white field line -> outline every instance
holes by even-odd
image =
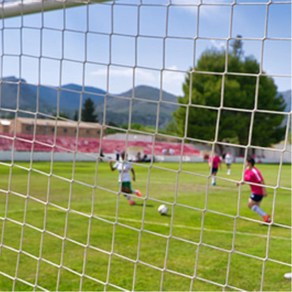
[[[250,236],[262,238],[268,238],[268,236],[267,235],[259,234],[244,232],[236,231],[235,233],[239,235],[248,236]],[[214,229],[204,228],[204,231],[209,232],[227,234],[232,234],[235,232],[226,230],[218,229]],[[178,228],[188,229],[191,230],[199,231],[202,229],[199,227],[195,227],[177,224],[174,224],[173,227]],[[149,224],[167,227],[170,227],[170,224],[166,223],[157,222],[151,221],[144,221],[144,224]],[[139,223],[143,222],[140,220],[128,218],[120,217],[117,218],[121,221]],[[291,237],[275,236],[271,235],[269,238],[281,240],[284,240],[291,241]],[[103,219],[109,219],[114,221],[116,220],[116,216],[103,215],[97,215],[97,219],[99,217]],[[4,217],[0,216],[0,221],[4,220]],[[14,211],[13,213],[18,213],[18,211]],[[56,209],[55,211],[61,211],[57,209]]]
[[[237,231],[234,233],[241,235],[248,236],[252,236],[262,238],[268,238],[268,236],[267,235],[259,234],[244,232]],[[226,230],[218,229],[214,229],[204,228],[204,231],[217,233],[228,234],[232,234],[235,232]],[[202,230],[201,229],[200,227],[193,227],[184,225],[180,225],[174,224],[173,227],[187,229],[198,231]],[[170,224],[150,221],[144,221],[144,224],[149,224],[170,227]],[[141,223],[141,220],[134,219],[128,218],[118,217],[119,220],[122,221],[138,223]],[[270,238],[275,239],[291,241],[291,237],[274,236],[270,236]],[[101,215],[102,216],[97,216],[106,219],[111,219],[115,220],[116,218],[115,216]]]

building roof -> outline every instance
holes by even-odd
[[[51,126],[53,127],[57,125],[59,127],[70,127],[77,128],[75,127],[84,128],[90,128],[99,130],[103,127],[98,123],[86,122],[81,122],[70,120],[65,120],[67,121],[62,120],[44,119],[23,118],[21,118],[17,117],[19,118],[16,118],[16,122],[20,122],[20,123],[28,125],[32,125],[36,124],[42,126]]]

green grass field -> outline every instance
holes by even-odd
[[[217,186],[211,187],[207,163],[159,163],[134,165],[137,179],[132,187],[141,189],[143,198],[135,198],[136,206],[129,206],[123,195],[118,194],[117,172],[111,172],[107,163],[45,163],[36,162],[32,164],[18,163],[11,167],[3,162],[0,166],[0,291],[31,290],[93,291],[106,290],[117,291],[122,290],[149,291],[157,290],[170,291],[230,291],[238,289],[252,291],[291,291],[291,282],[282,276],[291,270],[291,166],[258,165],[264,175],[269,195],[262,202],[262,208],[273,216],[275,225],[262,225],[259,216],[247,208],[247,201],[250,193],[248,185],[237,188],[235,182],[242,178],[243,164],[233,164],[231,176],[227,176],[224,164],[218,174]],[[157,210],[162,201],[170,206],[168,216],[160,216]]]

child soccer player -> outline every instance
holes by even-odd
[[[209,161],[209,165],[211,169],[212,181],[212,185],[215,186],[216,184],[216,177],[218,170],[218,169],[221,164],[221,160],[219,156],[215,153],[214,156],[210,156]]]
[[[232,156],[229,152],[227,153],[226,153],[225,157],[225,161],[227,168],[227,175],[230,175],[231,173],[231,168],[232,160],[233,160]]]
[[[135,194],[140,197],[142,196],[141,192],[138,190],[132,190],[131,183],[131,176],[130,171],[132,174],[132,178],[134,182],[135,180],[135,172],[133,166],[132,168],[132,164],[125,160],[126,154],[127,153],[123,152],[121,154],[121,160],[115,162],[111,161],[109,162],[110,168],[113,171],[117,169],[119,173],[119,181],[121,184],[121,191],[126,194],[125,197],[127,198],[129,205],[135,205],[135,201],[133,201],[130,194]]]
[[[244,182],[238,183],[237,184],[238,186],[245,183],[246,182],[250,182],[251,194],[248,202],[248,206],[251,210],[255,212],[263,218],[264,222],[270,223],[271,219],[269,215],[264,212],[260,207],[260,204],[263,198],[263,197],[267,196],[266,188],[261,185],[264,185],[264,180],[260,171],[254,166],[255,162],[253,158],[248,158],[246,162],[246,169],[244,173]]]

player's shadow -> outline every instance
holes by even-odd
[[[171,214],[159,214],[163,217],[171,217]]]
[[[145,204],[146,207],[148,208],[152,208],[155,206],[151,204]],[[145,205],[143,203],[136,203],[135,206],[138,206],[143,207]]]

